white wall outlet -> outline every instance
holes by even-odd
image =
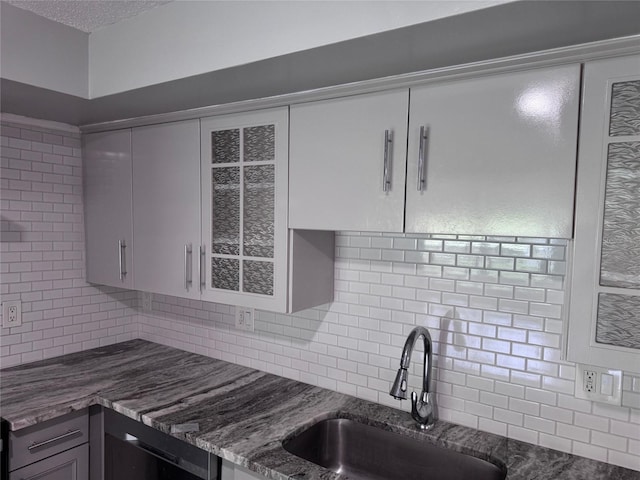
[[[152,310],[153,302],[153,297],[152,293],[148,292],[142,292],[142,307],[143,311],[147,311],[147,312]]]
[[[601,403],[605,403],[615,405],[621,405],[622,395],[622,371],[618,370],[614,370],[598,367],[578,364],[576,370],[575,395],[576,397],[590,400]]]
[[[254,331],[254,319],[255,311],[253,308],[249,308],[241,307],[237,306],[235,314],[235,325],[237,329],[249,331]]]
[[[13,327],[17,327],[22,325],[21,300],[12,300],[10,301],[6,301],[2,303],[2,312],[3,316],[2,319],[2,323],[3,327],[8,328]]]
[[[241,307],[236,306],[235,317],[235,327],[238,329],[243,330],[245,329],[244,316],[244,309]]]
[[[583,376],[583,380],[584,390],[589,393],[593,393],[596,392],[597,373],[592,370],[584,370]]]

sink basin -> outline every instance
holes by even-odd
[[[283,444],[284,449],[299,457],[355,480],[503,480],[506,476],[506,470],[491,463],[478,458],[433,445],[429,443],[346,419],[330,419],[319,422]]]

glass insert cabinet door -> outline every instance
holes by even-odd
[[[583,90],[584,94],[576,202],[576,220],[569,317],[568,358],[578,362],[640,373],[640,55],[590,62],[585,65]]]
[[[253,112],[212,117],[201,120],[202,202],[203,247],[201,252],[203,299],[265,309],[279,310],[286,306],[287,278],[287,214],[286,205],[288,193],[288,110],[286,107]]]

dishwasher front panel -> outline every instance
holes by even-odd
[[[105,480],[218,480],[220,473],[220,458],[183,441],[105,408],[104,415],[104,424]]]

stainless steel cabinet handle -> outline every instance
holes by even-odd
[[[389,130],[385,130],[384,143],[384,150],[383,173],[383,191],[388,192],[391,187],[391,179],[390,152],[390,147],[392,143],[392,132]]]
[[[66,438],[80,434],[81,434],[81,430],[75,429],[77,430],[70,430],[65,433],[50,439],[40,442],[33,442],[28,448],[29,451],[46,446],[47,445]]]
[[[126,266],[126,254],[125,250],[126,248],[126,244],[125,240],[118,240],[119,252],[119,277],[121,281],[124,281],[124,277],[125,277],[127,273]]]
[[[184,269],[185,289],[188,291],[193,282],[192,277],[192,245],[190,242],[189,244],[185,244],[184,249]]]
[[[426,181],[425,174],[425,152],[427,135],[425,126],[421,126],[420,131],[418,163],[417,182],[417,191],[423,191],[425,186]]]
[[[200,291],[202,292],[206,286],[205,273],[205,265],[206,247],[201,245],[199,248],[199,271]]]

